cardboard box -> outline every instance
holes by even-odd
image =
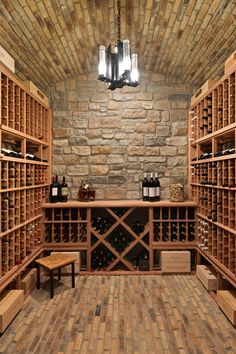
[[[24,291],[22,290],[9,290],[4,293],[0,298],[0,333],[4,332],[4,331],[14,318],[21,309],[23,305],[24,301]]]
[[[33,82],[29,81],[23,81],[23,83],[26,89],[28,90],[38,98],[45,106],[49,107],[49,98],[40,90],[38,88]]]
[[[236,325],[236,291],[220,290],[218,291],[217,292],[217,301],[218,305],[225,314],[229,320],[230,320],[233,325]]]
[[[208,291],[217,290],[217,278],[212,273],[207,266],[203,265],[197,265],[196,270],[196,274],[198,278],[204,286]]]
[[[162,251],[161,254],[161,271],[164,273],[189,273],[191,270],[191,260],[190,251]]]
[[[216,80],[207,80],[196,93],[192,96],[191,101],[191,106],[195,104],[195,103],[200,97],[204,96],[209,89],[218,81]]]
[[[27,270],[25,274],[23,276],[20,282],[20,289],[24,290],[25,299],[32,291],[33,291],[36,285],[37,274],[37,270],[36,268],[32,268],[32,269]]]
[[[80,270],[80,252],[70,251],[62,251],[60,252],[52,252],[49,254],[58,254],[58,253],[70,255],[70,256],[75,258],[78,260],[75,263],[75,274],[79,274]],[[61,274],[71,274],[71,265],[69,265],[62,268],[61,269]]]
[[[14,73],[15,73],[15,61],[5,49],[0,45],[0,62],[1,62],[9,69]]]
[[[235,52],[231,54],[225,62],[224,70],[224,74],[226,74],[236,62],[236,50]]]

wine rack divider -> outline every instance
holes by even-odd
[[[4,289],[7,285],[20,276],[25,269],[42,251],[42,211],[41,206],[46,200],[47,189],[50,181],[51,151],[51,110],[28,90],[9,70],[0,64],[0,110],[1,114],[0,127],[0,164],[1,170],[0,191],[0,203],[1,207],[0,216],[0,292]],[[32,156],[36,159],[29,160]]]
[[[86,260],[84,268],[84,274],[89,273],[109,273],[122,274],[127,272],[136,273],[141,272],[133,265],[133,258],[135,258],[137,253],[141,254],[145,252],[148,256],[149,268],[149,272],[155,272],[154,267],[154,251],[167,250],[195,250],[195,212],[197,203],[189,201],[177,203],[166,201],[158,202],[126,201],[107,201],[79,202],[73,201],[69,201],[65,203],[46,203],[43,205],[45,234],[43,248],[48,251],[71,250],[84,252]],[[171,227],[169,227],[169,234],[168,241],[154,241],[154,225],[158,222],[170,225],[176,225],[184,223],[186,232],[184,241],[171,241]],[[83,223],[86,227],[86,238],[81,240],[80,229],[77,230],[77,242],[69,242],[72,237],[68,237],[68,242],[56,242],[53,238],[54,229],[59,226],[62,231],[62,226],[65,222],[69,224],[74,223]],[[105,266],[100,269],[93,269],[94,254],[101,251],[110,253],[113,259]],[[117,250],[111,241],[115,234],[116,238],[121,231],[125,234],[127,243],[123,249]],[[102,220],[107,220],[107,228],[104,232],[100,232],[93,223],[98,215]],[[76,221],[71,219],[67,220],[63,220],[63,215],[66,213],[71,216],[71,209],[78,210],[78,218]],[[144,223],[142,230],[139,232],[132,229],[134,222],[139,216]],[[163,220],[164,212],[168,211],[168,217]],[[173,209],[176,215],[174,219],[170,213]],[[159,211],[159,218],[154,218],[156,211]],[[80,218],[80,214],[86,215],[82,221]],[[120,209],[123,209],[123,214],[118,216]],[[191,224],[191,232],[187,229]],[[47,237],[52,233],[52,237]],[[180,209],[183,215],[180,215]]]
[[[200,96],[190,107],[189,122],[189,183],[190,197],[198,203],[197,219],[198,229],[197,248],[198,252],[208,261],[214,266],[219,275],[223,276],[236,288],[236,168],[236,121],[235,117],[236,113],[236,65],[234,65],[227,74],[226,74],[208,90],[205,94]]]

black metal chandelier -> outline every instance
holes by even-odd
[[[98,68],[99,74],[98,79],[109,83],[108,89],[114,90],[117,88],[121,88],[124,86],[130,86],[135,87],[139,85],[138,58],[137,54],[131,54],[130,47],[130,43],[128,39],[126,39],[121,42],[120,37],[120,0],[117,0],[117,14],[118,12],[117,22],[118,30],[117,28],[118,35],[118,39],[115,45],[110,44],[106,50],[105,46],[99,46],[99,64]]]

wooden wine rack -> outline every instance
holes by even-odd
[[[123,272],[138,272],[145,271],[154,272],[159,269],[160,255],[160,250],[190,250],[195,248],[195,216],[196,202],[185,202],[177,203],[165,201],[159,202],[126,201],[105,201],[83,202],[51,203],[44,204],[44,222],[45,232],[43,250],[69,250],[80,251],[82,264],[81,270],[85,272],[100,272],[107,273],[114,272],[119,274]],[[104,256],[107,262],[98,266],[96,258],[100,261]],[[123,243],[119,242],[124,237]]]
[[[236,85],[236,66],[234,65],[229,71],[190,107],[189,128],[189,181],[190,197],[197,202],[198,206],[197,218],[198,226],[197,248],[199,253],[209,261],[222,276],[236,286],[236,168],[236,155],[235,151],[236,143],[236,124],[235,117],[236,93],[235,89]]]
[[[45,202],[50,176],[51,150],[51,110],[25,88],[23,84],[18,81],[13,74],[4,67],[0,66],[0,80],[1,84],[0,109],[1,113],[0,130],[0,145],[1,149],[0,158],[1,171],[0,192],[0,203],[1,207],[0,216],[0,291],[4,288],[23,271],[28,264],[42,251],[42,214],[41,205]],[[31,155],[37,156],[37,160],[28,160]],[[10,156],[6,149],[14,151]]]

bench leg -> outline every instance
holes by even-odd
[[[61,280],[61,268],[58,268],[58,280]]]
[[[72,268],[72,288],[75,288],[75,267],[74,262],[71,264]]]
[[[53,275],[53,271],[50,271],[50,297],[53,298],[54,296],[54,288]]]
[[[40,265],[37,265],[37,289],[40,289]]]

